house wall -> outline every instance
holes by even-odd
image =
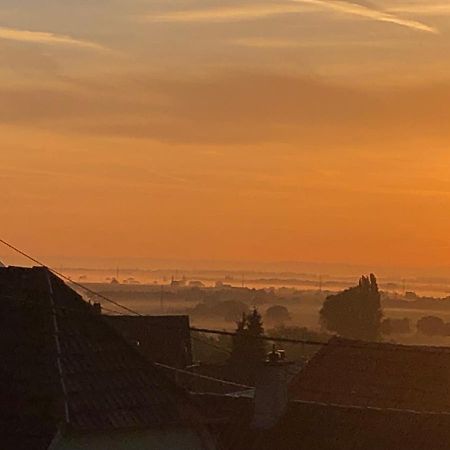
[[[156,430],[138,431],[123,433],[117,433],[89,435],[77,435],[57,436],[49,448],[49,450],[154,450],[215,450],[214,446],[204,443],[199,436],[194,431],[190,430],[177,429],[175,430]]]

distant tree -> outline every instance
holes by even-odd
[[[248,306],[243,302],[236,300],[225,300],[227,301],[211,302],[200,302],[188,312],[192,315],[198,317],[215,318],[219,318],[229,322],[233,322],[239,319],[242,314],[247,313],[249,310]]]
[[[212,309],[217,312],[224,320],[230,322],[234,322],[239,319],[239,317],[244,313],[248,313],[249,309],[247,305],[241,301],[235,300],[230,300],[221,302]]]
[[[447,330],[444,322],[441,318],[433,316],[426,316],[418,320],[417,325],[417,329],[419,333],[429,336],[444,336]]]
[[[375,275],[371,274],[369,277],[363,276],[360,279],[358,285],[326,298],[320,312],[320,317],[322,325],[330,332],[334,332],[344,337],[372,341],[380,339],[382,312],[380,298],[380,294]]]
[[[408,318],[398,319],[387,318],[382,321],[381,326],[381,332],[383,335],[400,334],[407,334],[411,333],[410,321]]]
[[[231,338],[228,336],[221,336],[215,337],[196,332],[191,332],[192,342],[192,348],[194,360],[209,364],[223,364],[227,362],[228,354],[231,348]]]
[[[236,335],[233,336],[232,345],[232,350],[230,359],[230,363],[246,366],[253,366],[264,360],[266,356],[266,343],[261,339],[257,339],[264,334],[264,329],[261,315],[255,307],[249,314],[243,314],[241,319],[237,323]]]
[[[270,323],[276,325],[282,324],[291,320],[291,316],[288,310],[285,306],[279,305],[275,305],[268,308],[265,314],[265,319],[266,323]]]

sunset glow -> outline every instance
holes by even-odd
[[[0,123],[1,141],[0,204],[2,236],[45,258],[68,254],[80,259],[137,257],[200,260],[344,262],[354,264],[428,268],[450,266],[450,59],[450,9],[446,2],[427,0],[375,0],[371,2],[317,0],[225,3],[193,0],[168,2],[135,0],[78,2],[25,0],[19,10],[13,0],[4,0],[0,9]]]

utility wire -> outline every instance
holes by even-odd
[[[291,400],[292,403],[297,404],[309,405],[348,410],[348,409],[370,411],[400,413],[416,415],[433,416],[445,416],[450,417],[450,411],[439,411],[419,410],[399,408],[368,406],[355,405],[342,403],[332,403],[316,401],[302,400]]]
[[[434,346],[422,346],[402,344],[394,344],[383,342],[348,340],[344,338],[337,338],[341,340],[336,344],[340,347],[358,349],[368,351],[375,351],[377,350],[385,352],[407,351],[411,352],[424,351],[433,351],[437,353],[450,353],[450,346],[442,346],[438,347]],[[321,341],[301,339],[296,339],[280,337],[274,337],[263,335],[256,336],[250,335],[249,338],[274,342],[278,342],[296,344],[302,344],[314,346],[325,346],[329,345],[329,341],[325,342]],[[230,336],[235,336],[239,333],[220,330],[193,327],[189,327],[191,331],[201,332],[207,334],[212,334]]]
[[[67,276],[59,272],[33,257],[6,241],[0,238],[0,242],[9,248],[33,262],[37,264],[42,267],[46,268],[56,275],[75,285],[89,293],[98,297],[137,316],[143,315],[134,310],[115,301],[110,299],[103,295],[96,292],[77,282],[72,280]]]
[[[155,362],[153,364],[164,369],[170,370],[178,373],[187,375],[193,377],[210,381],[220,383],[220,384],[232,386],[244,390],[249,390],[254,388],[254,387],[246,385],[223,380],[213,377],[199,374],[183,369],[176,368],[165,364]]]
[[[231,351],[226,349],[207,340],[205,340],[197,336],[191,334],[191,339],[200,343],[215,349],[215,350],[231,356]],[[196,330],[190,327],[190,331],[196,331]]]
[[[322,346],[327,345],[327,342],[324,342],[311,340],[295,339],[279,337],[274,337],[263,335],[250,335],[249,337],[251,338],[268,341],[277,342],[289,343],[296,344],[305,344],[309,345]],[[207,334],[212,334],[228,336],[235,336],[239,333],[220,330],[201,328],[194,327],[190,327],[191,331],[201,332]]]

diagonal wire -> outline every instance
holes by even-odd
[[[142,314],[107,297],[94,291],[78,282],[72,280],[67,276],[59,272],[40,261],[23,251],[6,241],[0,238],[0,242],[9,248],[33,262],[37,264],[42,267],[46,268],[54,274],[89,293],[98,297],[137,316],[142,316]]]

